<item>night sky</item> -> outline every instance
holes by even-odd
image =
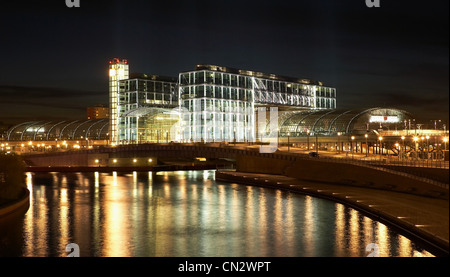
[[[243,0],[153,1],[125,0],[107,1],[81,0],[81,8],[67,8],[64,0],[22,0],[0,5],[0,48],[2,60],[0,64],[0,120],[6,123],[42,119],[84,119],[86,107],[97,104],[108,104],[108,60],[112,58],[128,59],[131,72],[137,72],[177,77],[179,72],[192,70],[196,64],[211,64],[322,81],[326,85],[337,88],[337,108],[380,107],[395,107],[408,110],[423,120],[438,119],[449,120],[449,81],[449,0],[418,1],[400,0],[381,0],[381,8],[368,8],[363,0],[305,0],[285,1]]]

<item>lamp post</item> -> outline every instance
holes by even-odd
[[[400,159],[400,153],[401,149],[399,147],[399,143],[395,143],[396,148],[398,151],[398,159]]]
[[[287,133],[288,143],[288,152],[290,152],[290,132]]]
[[[429,138],[430,138],[427,134],[426,138],[427,142],[426,148],[427,146],[427,161],[429,158]]]
[[[352,159],[353,161],[354,153],[353,155],[354,150],[353,146],[353,142],[355,138],[354,136],[351,136],[351,147]]]
[[[365,138],[366,150],[366,158],[368,155],[368,147],[369,149],[368,144],[367,138],[368,140],[368,134],[365,134]]]
[[[423,158],[424,147],[423,146],[425,138],[423,135],[421,138],[421,147],[422,147],[421,151],[422,155],[421,155]]]
[[[340,140],[341,132],[339,132],[337,133],[338,139],[338,152],[339,154],[341,149],[339,148],[341,148],[340,145]]]
[[[308,128],[307,133],[307,150],[309,151],[310,150],[309,137],[310,131]]]
[[[447,151],[447,147],[446,144],[447,146],[448,137],[444,137],[443,139],[445,148],[445,151]]]
[[[413,139],[415,143],[415,149],[416,159],[418,159],[418,153],[417,155],[418,146],[418,142],[419,138],[416,136],[414,136]]]
[[[402,151],[401,149],[402,158],[402,160],[405,152],[406,154],[405,142],[404,144],[405,136],[403,136],[401,137],[402,141]]]
[[[383,137],[381,136],[377,139],[379,139],[379,150],[381,147],[381,151],[379,151],[380,153],[380,159],[381,161],[381,157],[383,153],[381,152],[383,152],[382,149],[381,145],[382,143]]]

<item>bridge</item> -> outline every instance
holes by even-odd
[[[187,144],[169,143],[167,144],[150,144],[128,145],[109,147],[101,147],[94,149],[61,151],[36,154],[32,153],[22,154],[23,158],[30,170],[36,167],[44,167],[51,171],[53,167],[70,167],[115,168],[127,167],[132,169],[149,170],[157,166],[175,164],[199,165],[204,164],[214,165],[235,164],[238,159],[250,161],[252,157],[272,160],[274,166],[285,161],[294,162],[300,161],[307,165],[317,160],[333,164],[327,166],[336,166],[336,164],[347,164],[357,166],[359,170],[367,169],[391,173],[430,184],[448,188],[448,162],[439,161],[429,162],[418,161],[408,162],[403,161],[396,157],[376,155],[368,155],[357,153],[352,154],[321,151],[319,159],[310,157],[307,152],[296,148],[280,147],[273,153],[259,153],[260,146],[249,144],[233,144],[213,143],[209,144],[197,143]]]

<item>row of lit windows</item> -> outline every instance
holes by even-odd
[[[336,103],[334,99],[322,98],[316,98],[316,107],[318,108],[335,109],[336,107]]]
[[[186,87],[181,90],[182,99],[193,98],[200,98],[204,97],[213,98],[227,99],[247,101],[252,101],[252,90],[239,89],[226,87],[214,86],[201,85],[197,86]]]
[[[203,84],[213,84],[222,86],[235,87],[247,89],[254,89],[253,77],[244,76],[235,74],[204,71],[197,71],[195,72],[181,73],[179,81],[182,87],[185,86]],[[265,90],[284,93],[307,94],[311,87],[304,84],[257,78],[258,87],[261,89],[261,85]],[[328,97],[336,97],[336,89],[327,87],[316,86],[317,91],[321,96]]]
[[[133,79],[131,80],[125,80],[118,82],[120,83],[122,88],[121,91],[127,92],[134,91],[150,92],[169,93],[175,93],[175,89],[177,85],[176,83],[165,82],[161,81],[147,80]]]
[[[214,111],[225,112],[241,112],[247,109],[251,110],[252,106],[249,102],[241,101],[225,100],[206,98],[202,99],[184,100],[182,105],[190,112],[196,111],[203,112],[207,111],[210,112]]]

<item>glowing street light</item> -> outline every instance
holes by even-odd
[[[354,151],[353,142],[355,138],[355,136],[351,136],[351,141],[352,139],[351,144],[352,160],[353,158],[353,153]]]
[[[337,133],[338,139],[338,153],[340,153],[341,146],[340,145],[340,140],[341,132],[339,132]]]
[[[403,152],[406,152],[405,143],[404,144],[405,138],[405,136],[403,136],[401,137],[402,141],[402,149],[401,154],[402,152],[402,159],[403,157]]]
[[[381,143],[382,144],[383,137],[381,136],[379,137],[378,138],[380,142],[379,143],[379,150],[381,147],[381,153],[380,153],[382,156],[383,152],[382,154],[383,150]]]
[[[447,146],[446,146],[448,141],[448,137],[444,137],[443,139],[445,147],[445,151],[447,151]]]
[[[368,141],[368,134],[363,135],[365,136],[366,151],[366,158],[368,155],[368,151],[369,149],[367,139]]]
[[[307,142],[308,152],[310,150],[310,146],[309,139],[310,130],[308,128],[307,130]]]

